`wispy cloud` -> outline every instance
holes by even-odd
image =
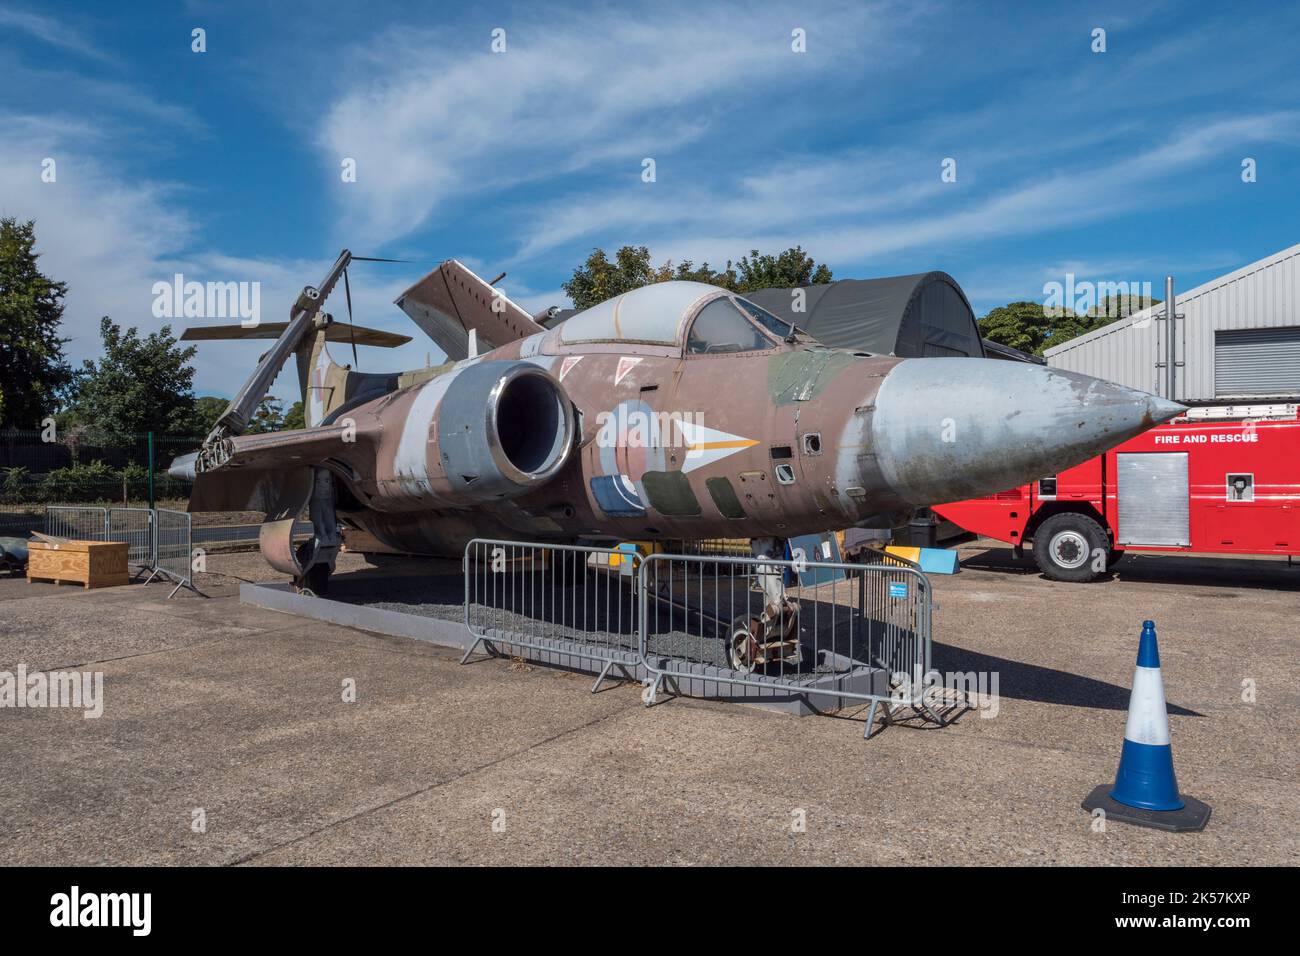
[[[521,261],[579,237],[647,242],[662,256],[718,262],[756,246],[769,250],[799,243],[830,262],[862,262],[916,248],[949,248],[974,241],[1032,235],[1084,224],[1192,197],[1162,187],[1162,181],[1180,171],[1232,156],[1245,145],[1273,141],[1292,141],[1300,131],[1300,112],[1280,112],[1191,123],[1181,132],[1141,150],[1118,154],[1097,150],[1063,169],[998,189],[1005,177],[986,176],[979,190],[939,182],[939,154],[851,156],[777,164],[706,196],[699,190],[672,192],[651,185],[636,193],[620,190],[541,208],[522,236]]]
[[[259,259],[222,252],[202,242],[201,223],[176,201],[188,190],[178,183],[126,175],[114,160],[96,156],[94,130],[70,120],[49,122],[0,114],[0,197],[0,215],[35,220],[41,267],[48,275],[68,282],[62,333],[71,339],[66,352],[74,362],[100,354],[99,319],[106,314],[122,325],[152,331],[169,324],[175,333],[192,324],[220,324],[228,319],[156,318],[152,313],[154,282],[170,282],[177,272],[190,281],[260,282],[263,321],[280,321],[302,286],[317,281],[329,263],[302,259]],[[372,270],[352,276],[356,322],[406,330],[404,319],[392,306],[392,299],[418,275],[420,266],[402,272]],[[229,395],[254,366],[258,355],[257,343],[202,343],[195,384],[198,391]],[[368,370],[419,367],[424,362],[425,345],[414,343],[398,354],[373,352],[362,357]],[[274,389],[280,397],[297,398],[296,373],[291,366]],[[42,157],[57,156],[55,182],[42,182]],[[346,316],[341,294],[327,304],[341,322]],[[351,356],[339,354],[340,361],[351,361]]]
[[[749,107],[774,89],[838,69],[858,69],[887,48],[900,14],[880,3],[801,11],[798,17],[752,6],[679,10],[639,23],[618,12],[532,17],[505,30],[506,52],[491,53],[486,30],[477,49],[452,58],[434,55],[444,39],[432,30],[387,33],[376,44],[383,57],[368,57],[353,69],[353,90],[331,106],[319,141],[327,168],[337,170],[343,156],[358,160],[358,182],[341,191],[346,227],[369,242],[409,234],[427,223],[449,200],[501,192],[522,183],[554,179],[598,163],[622,162],[633,181],[645,155],[662,162],[668,155],[736,123],[732,105]],[[816,54],[791,53],[791,29],[804,23]]]
[[[80,30],[63,18],[58,19],[11,7],[0,7],[0,27],[21,32],[43,43],[75,54],[85,58],[109,64],[116,63],[117,59],[90,42]]]

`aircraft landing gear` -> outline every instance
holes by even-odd
[[[769,615],[766,610],[759,616],[740,615],[732,621],[726,647],[728,665],[731,669],[749,674],[760,666],[777,661],[797,665],[801,662],[801,649],[798,637],[799,629],[798,623],[799,607],[795,600],[786,598],[777,613]]]
[[[746,674],[761,666],[776,662],[798,666],[802,659],[799,637],[799,602],[785,595],[784,566],[759,564],[754,569],[756,579],[764,595],[764,603],[761,613],[741,615],[732,620],[728,633],[726,651],[728,666]],[[785,542],[773,538],[751,539],[751,552],[760,559],[782,554]]]
[[[309,596],[321,596],[327,592],[332,569],[329,565],[323,563],[310,566],[304,574],[293,579],[296,592]]]

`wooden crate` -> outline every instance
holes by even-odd
[[[123,585],[129,582],[128,564],[128,544],[124,542],[104,542],[72,540],[58,543],[29,541],[29,556],[27,573],[28,583],[37,580],[52,581],[57,584],[65,582],[81,583],[85,589]]]

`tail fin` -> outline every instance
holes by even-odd
[[[546,330],[532,316],[491,284],[482,279],[456,259],[446,261],[400,295],[395,302],[444,352],[451,361],[468,357],[469,334],[473,330],[481,352]]]

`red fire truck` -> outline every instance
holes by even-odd
[[[1077,467],[995,495],[938,506],[933,510],[967,531],[1011,543],[1019,556],[1026,541],[1032,542],[1034,560],[1048,577],[1064,581],[1090,581],[1114,565],[1125,552],[1183,552],[1287,556],[1300,556],[1300,418],[1297,404],[1192,408],[1187,415],[1157,427]]]

